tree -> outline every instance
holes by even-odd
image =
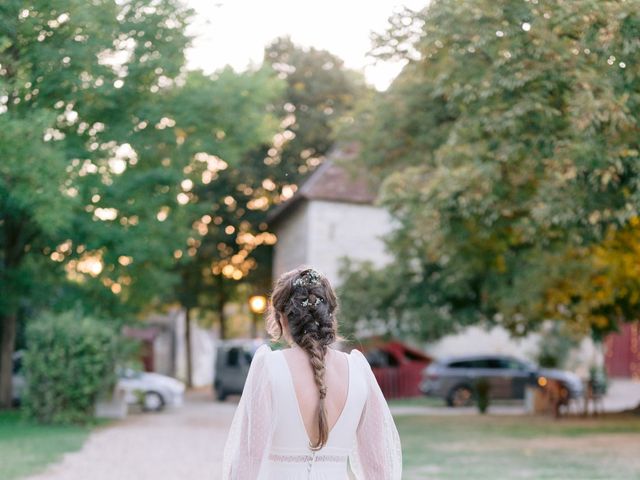
[[[216,168],[214,180],[203,183],[195,174],[193,190],[194,228],[204,234],[185,248],[177,265],[182,281],[177,291],[182,305],[217,311],[222,339],[227,335],[224,307],[230,301],[238,298],[239,290],[243,283],[250,283],[256,291],[265,292],[269,289],[271,248],[276,239],[266,223],[269,210],[292,195],[299,181],[322,162],[324,155],[333,142],[336,122],[344,121],[365,89],[362,77],[344,68],[342,60],[327,51],[299,47],[286,38],[279,38],[266,47],[262,68],[254,74],[248,72],[242,81],[229,71],[220,75],[217,82],[226,85],[226,91],[243,88],[248,94],[236,98],[233,104],[216,106],[216,111],[233,112],[233,118],[251,119],[258,104],[270,113],[269,122],[261,132],[253,132],[260,124],[256,121],[243,128],[239,126],[229,127],[229,131],[244,131],[247,135],[237,144],[245,150],[236,149],[237,155],[216,152],[216,158],[206,160],[213,164],[224,158],[222,168]],[[203,117],[199,123],[207,124],[211,119]],[[216,99],[220,102],[227,102],[227,95]],[[200,134],[186,136],[186,143]],[[208,115],[198,100],[201,111]]]
[[[11,362],[19,307],[35,300],[56,297],[59,291],[43,280],[68,273],[95,283],[102,272],[105,283],[125,261],[112,260],[107,269],[103,255],[117,255],[116,249],[105,250],[120,242],[139,249],[146,239],[125,234],[127,225],[145,225],[146,216],[125,216],[111,204],[115,183],[136,183],[137,190],[128,192],[133,202],[148,195],[150,164],[143,167],[146,172],[119,177],[126,167],[145,160],[143,152],[133,152],[128,148],[140,129],[136,117],[161,89],[163,82],[170,81],[179,73],[187,40],[183,30],[190,12],[173,0],[116,2],[104,0],[90,3],[75,1],[33,2],[27,6],[17,1],[4,2],[0,9],[0,122],[2,129],[0,176],[0,272],[2,341],[0,351],[0,405],[7,406],[11,398]],[[139,272],[157,284],[161,277],[160,270],[152,266]],[[122,286],[112,281],[111,290],[115,295]]]
[[[519,335],[537,327],[544,318],[559,317],[583,333],[613,329],[618,321],[637,319],[635,295],[627,296],[627,315],[620,315],[620,298],[610,294],[607,308],[594,302],[596,274],[612,278],[612,266],[599,264],[587,258],[590,251],[610,248],[609,236],[628,229],[639,213],[639,140],[637,128],[640,110],[637,36],[640,31],[639,2],[602,1],[509,2],[436,0],[419,13],[407,10],[392,17],[389,31],[377,36],[375,53],[382,58],[399,57],[408,63],[389,91],[380,97],[360,128],[363,145],[362,162],[378,175],[389,175],[382,187],[381,202],[396,217],[399,227],[388,240],[398,259],[389,278],[404,278],[402,292],[422,292],[419,306],[411,301],[412,295],[396,295],[390,300],[394,309],[418,313],[420,308],[431,310],[421,321],[430,324],[429,329],[414,325],[416,331],[445,333],[471,321],[499,322]],[[564,286],[579,272],[591,287],[577,296]]]
[[[199,155],[200,161],[190,168],[188,184],[188,220],[195,232],[182,249],[175,252],[178,259],[174,268],[182,280],[168,298],[176,298],[186,311],[187,375],[189,379],[191,310],[214,311],[219,321],[221,338],[228,337],[225,305],[234,300],[244,301],[248,283],[249,291],[266,292],[270,284],[270,261],[275,235],[268,230],[267,217],[270,209],[291,196],[301,178],[320,164],[334,137],[334,123],[347,117],[364,85],[362,77],[344,68],[341,60],[329,52],[295,46],[289,39],[277,39],[266,47],[262,69],[239,76],[228,69],[216,75],[216,84],[209,87],[211,103],[203,103],[202,96],[207,87],[200,81],[188,82],[176,105],[194,104],[183,111],[198,111],[197,120],[189,119],[192,126],[184,131],[184,147],[191,148],[190,155]],[[213,140],[212,130],[218,138],[218,144],[203,148],[202,143]],[[220,112],[228,112],[228,118],[218,116]],[[197,167],[210,168],[208,174]],[[246,122],[234,125],[230,120]],[[216,122],[222,122],[221,126],[211,127]],[[172,115],[179,124],[185,122]]]
[[[227,68],[209,78],[198,72],[190,73],[182,87],[175,91],[170,103],[171,112],[168,116],[180,133],[175,147],[177,154],[186,160],[177,201],[182,204],[176,216],[191,233],[172,254],[176,261],[173,270],[181,280],[167,298],[177,300],[185,310],[186,320],[187,381],[191,384],[191,311],[196,307],[218,311],[221,338],[226,338],[225,304],[234,297],[236,283],[255,267],[255,260],[249,256],[255,247],[264,241],[270,241],[270,235],[260,233],[252,205],[261,205],[252,174],[253,165],[247,163],[248,154],[260,146],[269,143],[277,132],[279,120],[270,110],[274,101],[280,97],[283,85],[268,69],[238,74]]]
[[[360,100],[372,91],[365,83],[361,73],[345,68],[343,60],[330,52],[313,48],[305,48],[296,45],[287,37],[281,37],[276,39],[265,48],[264,63],[274,70],[280,78],[286,81],[286,90],[277,108],[284,114],[282,145],[276,155],[272,155],[272,163],[279,165],[277,174],[284,180],[288,179],[290,183],[296,183],[323,162],[324,156],[333,145],[336,139],[337,127],[342,124],[349,124],[353,119],[352,115]]]

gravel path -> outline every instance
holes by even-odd
[[[122,421],[95,430],[80,451],[67,454],[60,463],[51,466],[43,473],[30,477],[25,480],[214,480],[220,477],[222,452],[228,428],[237,404],[233,401],[221,404],[213,401],[212,394],[208,391],[188,392],[185,405],[181,408],[156,414],[135,414]]]

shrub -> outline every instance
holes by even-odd
[[[479,377],[475,382],[474,387],[476,403],[478,408],[479,412],[485,414],[489,405],[490,383],[488,379],[484,377]]]
[[[24,368],[26,383],[24,403],[25,413],[30,417],[44,423],[84,423],[91,420],[94,415],[95,402],[99,396],[112,390],[116,380],[115,365],[118,354],[118,343],[115,329],[106,322],[83,316],[75,312],[69,312],[57,315],[46,314],[27,326],[26,335],[27,350],[24,357]]]
[[[541,336],[539,346],[539,350],[536,360],[539,366],[547,368],[563,368],[572,348],[574,348],[579,344],[578,340],[567,331],[560,322],[556,321],[544,326],[541,332]]]

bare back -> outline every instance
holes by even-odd
[[[306,352],[299,348],[290,348],[282,351],[288,366],[293,381],[298,405],[308,437],[311,441],[316,442],[319,435],[319,429],[317,419],[319,403],[318,389],[314,380],[313,372]],[[325,381],[327,388],[327,394],[325,401],[329,430],[331,430],[338,420],[344,408],[347,399],[349,380],[349,367],[347,354],[328,347],[325,357]]]

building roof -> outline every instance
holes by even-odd
[[[377,192],[370,182],[365,173],[360,169],[347,167],[345,163],[356,156],[359,150],[354,143],[347,146],[332,150],[321,165],[303,182],[292,197],[274,209],[268,217],[268,223],[273,224],[280,220],[289,213],[303,200],[322,200],[338,202],[362,204],[372,204],[377,196]]]

